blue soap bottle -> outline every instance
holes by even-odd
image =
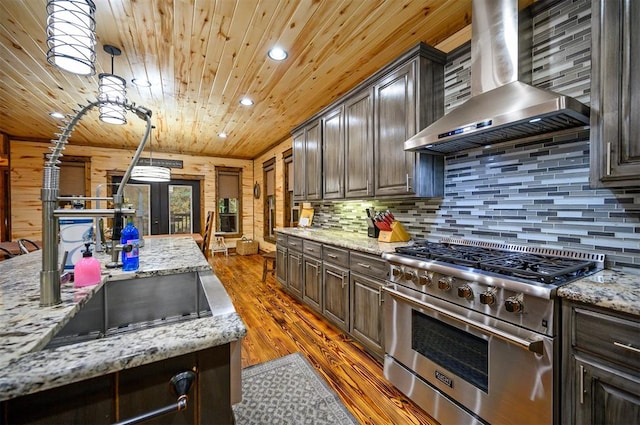
[[[129,219],[126,226],[121,233],[121,243],[124,247],[121,254],[122,262],[122,271],[136,271],[139,267],[139,230],[133,225],[133,220]]]

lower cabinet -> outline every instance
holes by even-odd
[[[324,297],[324,302],[323,315],[340,328],[349,332],[349,269],[325,262],[322,267],[323,273]]]
[[[384,353],[384,345],[383,337],[384,333],[383,324],[382,304],[383,298],[381,289],[383,285],[378,281],[361,275],[356,273],[351,273],[351,334],[360,342],[375,353],[382,356]]]
[[[303,301],[312,308],[318,312],[322,312],[322,262],[318,259],[308,257],[305,255],[303,260],[304,264],[304,278]]]
[[[295,251],[289,248],[287,254],[287,283],[286,287],[291,294],[301,300],[302,299],[303,281],[304,274],[303,271],[303,257],[302,252]]]
[[[277,245],[276,252],[276,278],[278,282],[282,285],[286,287],[287,285],[287,247],[285,246]]]
[[[562,423],[581,424],[627,424],[638,423],[640,416],[640,321],[635,318],[590,306],[570,302],[563,305],[563,342],[563,383],[565,387],[561,389],[563,396],[563,413]]]

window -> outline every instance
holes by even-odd
[[[293,161],[292,148],[283,153],[283,158],[285,166],[284,169],[284,202],[285,206],[284,227],[294,227],[298,225],[299,213],[299,206],[294,203],[293,198]]]
[[[240,168],[216,167],[216,200],[217,210],[216,233],[223,233],[230,237],[232,236],[239,237],[241,234],[241,220],[240,211],[242,210],[241,201],[241,191],[242,171]]]
[[[268,241],[275,242],[276,199],[275,192],[275,158],[273,158],[263,163],[263,178],[265,190],[264,203],[264,239]]]

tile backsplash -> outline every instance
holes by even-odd
[[[365,208],[373,207],[377,210],[391,210],[414,238],[440,239],[444,237],[464,238],[481,241],[500,242],[605,253],[609,267],[640,271],[640,187],[626,190],[592,189],[589,185],[589,130],[581,130],[568,135],[524,141],[514,141],[448,156],[445,165],[445,196],[437,199],[405,199],[314,203],[314,226],[343,229],[366,234]],[[590,0],[564,0],[534,16],[533,61],[533,84],[566,94],[588,104],[590,84]],[[470,96],[470,49],[467,44],[451,54],[445,72],[445,111],[454,108]]]

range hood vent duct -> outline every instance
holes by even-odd
[[[530,47],[531,37],[530,18],[524,18],[519,26],[517,0],[473,0],[471,55],[471,98],[405,142],[405,150],[447,154],[486,145],[589,125],[590,108],[571,97],[535,87],[527,83],[531,80]]]

